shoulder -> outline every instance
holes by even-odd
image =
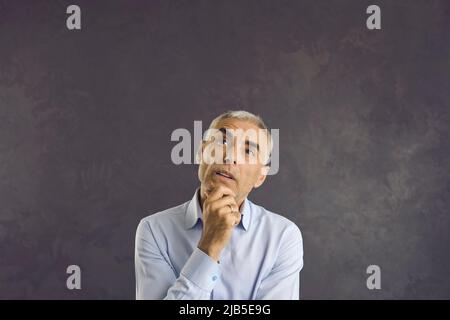
[[[303,267],[303,238],[299,227],[294,222],[282,215],[271,211],[261,206],[252,203],[252,214],[255,213],[255,219],[252,219],[259,234],[266,240],[268,245],[267,248],[274,248],[275,252],[274,257],[276,257],[273,261],[273,268],[280,268],[283,266],[295,266],[296,270],[301,270]]]
[[[184,222],[184,218],[185,214],[189,201],[171,208],[166,209],[162,211],[157,212],[144,217],[140,221],[137,228],[137,235],[144,235],[150,232],[154,232],[155,230],[164,231],[164,229],[170,228],[173,226],[178,226]]]
[[[258,228],[268,228],[273,235],[279,237],[279,240],[285,240],[289,241],[302,242],[302,234],[300,228],[292,221],[283,215],[269,210],[264,207],[249,201],[253,216],[251,221],[254,222]]]

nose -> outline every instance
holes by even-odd
[[[224,163],[227,164],[236,164],[235,150],[233,149],[236,149],[232,146],[229,147],[225,146],[224,154]]]

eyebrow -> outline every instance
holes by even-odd
[[[226,135],[226,131],[227,133],[226,128],[219,128],[219,132],[220,131],[224,134],[222,135]]]
[[[247,144],[245,145],[248,145],[254,148],[256,148],[256,149],[259,153],[260,149],[259,144],[252,141],[247,140],[245,143]]]
[[[260,151],[260,147],[258,143],[252,141],[246,140],[245,144],[247,145],[245,146],[250,146],[254,148],[259,152]],[[221,131],[225,137],[227,133],[227,129],[225,128],[219,128],[219,131]],[[232,137],[232,134],[231,135]]]

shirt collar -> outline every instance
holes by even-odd
[[[189,203],[186,211],[185,218],[185,226],[187,230],[194,227],[198,221],[202,219],[202,210],[200,206],[199,197],[200,188],[197,188],[193,197]],[[251,213],[249,200],[246,197],[242,206],[241,214],[242,216],[239,224],[246,232],[249,228],[250,224],[250,219]]]

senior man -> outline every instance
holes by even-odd
[[[136,299],[227,299],[231,300],[270,299],[299,299],[300,281],[300,272],[303,266],[303,244],[301,232],[293,222],[250,201],[247,197],[253,189],[261,186],[267,177],[272,141],[268,128],[260,117],[245,111],[228,111],[213,120],[198,152],[199,165],[198,174],[200,184],[191,200],[177,206],[151,215],[141,220],[137,228],[135,250]],[[265,134],[247,134],[256,132]]]

